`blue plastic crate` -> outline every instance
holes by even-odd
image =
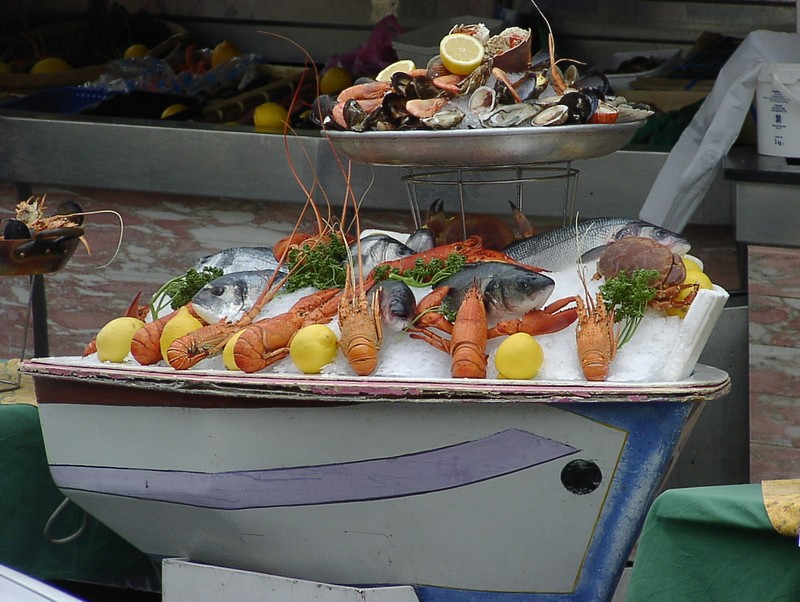
[[[75,86],[77,87],[63,87],[51,88],[9,101],[0,104],[0,109],[5,110],[9,109],[29,112],[63,114],[77,114],[89,110],[98,104],[114,95],[116,93],[95,89]]]

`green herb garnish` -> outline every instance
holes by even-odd
[[[379,266],[375,269],[374,278],[378,281],[389,278],[402,281],[413,287],[432,286],[460,271],[466,265],[466,259],[460,254],[452,253],[444,261],[438,258],[433,258],[427,262],[421,258],[416,259],[414,266],[401,274],[397,268],[390,269],[386,266]]]
[[[346,269],[342,263],[347,257],[347,248],[339,236],[331,236],[328,241],[317,241],[314,245],[306,243],[289,251],[287,261],[290,271],[285,287],[288,292],[293,292],[306,287],[314,287],[321,290],[332,288],[343,288],[346,280]]]
[[[638,327],[644,316],[647,305],[656,295],[656,289],[650,286],[650,282],[659,276],[659,272],[655,270],[641,270],[635,270],[629,275],[623,271],[613,278],[608,279],[599,288],[604,299],[606,311],[614,311],[615,321],[621,323],[617,344],[618,349],[630,340]]]
[[[223,270],[219,268],[206,266],[201,271],[191,268],[184,274],[168,281],[158,289],[151,299],[150,306],[151,315],[155,318],[159,316],[161,311],[168,305],[174,310],[186,305],[201,288],[206,284],[223,275]]]

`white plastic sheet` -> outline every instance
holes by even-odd
[[[800,34],[765,31],[754,31],[747,36],[722,68],[710,93],[673,148],[657,177],[639,214],[640,218],[673,231],[681,232],[701,202],[721,166],[721,161],[736,139],[753,100],[759,69],[766,63],[800,63]]]

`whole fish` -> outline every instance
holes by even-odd
[[[376,265],[389,261],[392,261],[415,254],[415,251],[403,243],[392,237],[385,234],[371,234],[362,238],[360,242],[361,258],[364,274],[368,274]],[[353,243],[350,247],[350,255],[353,259],[353,265],[358,269],[358,243]]]
[[[216,267],[222,269],[224,274],[251,271],[274,270],[278,268],[278,262],[275,258],[271,247],[233,247],[205,256],[198,260],[194,267],[197,271],[201,271],[205,267]],[[281,271],[286,271],[283,267]]]
[[[625,237],[636,236],[652,239],[672,249],[674,253],[685,254],[690,248],[689,242],[680,235],[645,221],[622,218],[596,218],[515,241],[506,247],[503,252],[517,261],[551,271],[559,271],[575,265],[579,259],[584,262],[596,260],[608,244]]]
[[[192,304],[198,315],[210,324],[215,323],[222,319],[233,321],[240,319],[246,311],[250,309],[266,287],[275,270],[260,270],[258,271],[243,271],[226,274],[215,279],[203,286],[192,298]]]
[[[436,241],[434,232],[429,228],[424,226],[414,231],[408,238],[404,244],[417,253],[429,250],[436,246]]]
[[[434,287],[447,286],[452,287],[444,300],[450,308],[456,311],[474,282],[478,283],[480,291],[483,295],[487,314],[487,319],[491,325],[501,320],[517,318],[531,310],[542,308],[556,286],[553,279],[537,271],[517,265],[496,261],[486,261],[466,265],[462,270],[442,281]]]
[[[416,305],[415,295],[411,289],[405,282],[391,279],[386,279],[375,285],[368,291],[373,303],[376,296],[380,307],[381,320],[391,329],[398,332],[409,326],[414,316]]]

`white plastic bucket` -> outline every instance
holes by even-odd
[[[800,158],[800,64],[784,63],[773,63],[762,66],[758,74],[756,92],[757,130],[757,147],[760,154],[783,157]]]

